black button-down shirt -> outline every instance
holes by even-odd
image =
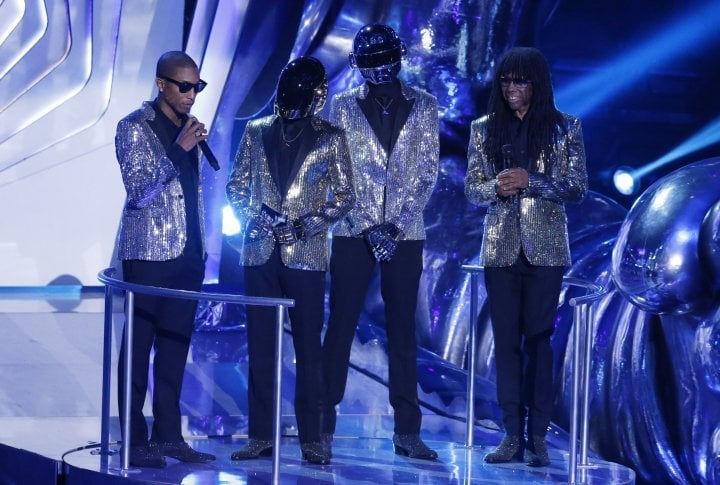
[[[511,142],[513,149],[513,162],[510,166],[523,168],[527,170],[529,166],[528,127],[529,126],[527,114],[523,119],[513,117],[510,130]]]

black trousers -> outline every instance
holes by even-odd
[[[486,267],[484,272],[495,344],[497,395],[503,418],[506,434],[524,435],[526,413],[528,435],[545,436],[552,415],[553,393],[553,353],[550,340],[553,332],[564,271],[564,267],[532,266],[522,252],[516,261],[511,267]]]
[[[259,266],[248,266],[244,267],[245,292],[250,296],[293,298],[296,306],[288,309],[296,358],[295,408],[300,443],[319,442],[323,394],[321,351],[321,335],[324,319],[325,272],[293,269],[286,267],[281,261],[277,244],[268,262]],[[265,440],[272,440],[275,352],[276,309],[272,307],[247,306],[249,365],[248,405],[249,409],[249,438]]]
[[[421,414],[418,403],[417,386],[418,377],[415,326],[415,316],[419,283],[422,270],[422,255],[424,241],[401,241],[393,258],[388,262],[380,262],[381,294],[384,301],[389,361],[389,400],[394,410],[395,432],[399,434],[416,434],[420,432]],[[326,395],[326,408],[324,412],[323,432],[334,433],[336,417],[335,406],[341,402],[345,391],[352,343],[359,317],[364,306],[365,298],[376,262],[367,243],[361,238],[333,237],[330,268],[331,280],[329,321],[323,345],[323,368],[325,373]]]
[[[150,439],[154,441],[173,442],[182,441],[180,403],[181,390],[190,341],[193,332],[197,301],[167,298],[135,293],[133,338],[132,346],[131,408],[130,425],[132,446],[145,444],[148,440],[148,428],[142,411],[147,389],[151,350],[154,346],[152,406],[154,421]],[[201,255],[183,255],[176,259],[165,261],[152,261],[130,260],[123,261],[124,281],[152,286],[199,291],[204,277],[204,261]],[[123,395],[125,343],[124,331],[118,366],[118,394],[121,428],[123,421]]]

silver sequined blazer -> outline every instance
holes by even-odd
[[[355,237],[371,226],[389,221],[403,231],[405,240],[425,240],[425,229],[423,219],[423,210],[433,191],[437,178],[439,154],[438,112],[436,98],[425,92],[401,83],[402,96],[415,102],[390,154],[386,152],[360,107],[356,98],[366,98],[370,89],[364,84],[336,95],[332,98],[330,120],[345,130],[351,156],[357,199],[356,206],[333,230],[334,235]]]
[[[161,143],[146,121],[154,119],[155,112],[150,102],[144,102],[142,107],[119,121],[115,138],[116,154],[127,196],[123,211],[119,236],[118,258],[122,260],[136,259],[154,261],[161,261],[173,259],[181,255],[187,239],[185,201],[178,174]],[[204,245],[204,229],[202,188],[198,195],[198,213],[200,217],[201,239]],[[200,160],[198,149],[198,165]]]
[[[343,131],[318,117],[312,117],[310,125],[317,135],[302,163],[296,162],[290,172],[288,189],[284,199],[271,173],[263,139],[264,132],[270,128],[277,116],[273,115],[248,122],[241,144],[238,149],[226,191],[227,197],[236,214],[246,227],[251,218],[258,217],[263,203],[280,213],[287,215],[289,221],[300,217],[306,228],[306,240],[297,241],[294,245],[281,245],[281,258],[286,267],[308,270],[328,270],[328,229],[350,210],[355,201],[350,160]],[[268,260],[274,248],[275,239],[270,235],[253,240],[240,237],[231,243],[241,252],[241,265],[252,266],[261,265]]]
[[[579,202],[586,196],[588,186],[584,146],[580,120],[564,113],[568,134],[559,134],[552,153],[542,153],[529,172],[529,187],[517,198],[500,199],[495,190],[496,179],[492,161],[484,149],[484,142],[487,136],[487,117],[483,117],[472,122],[468,156],[468,167],[464,191],[470,201],[479,205],[489,205],[485,218],[481,262],[483,266],[496,267],[510,266],[515,262],[522,248],[531,264],[542,266],[565,266],[571,264],[567,226],[567,219],[564,207],[564,202]]]

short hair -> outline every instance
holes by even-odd
[[[156,66],[156,77],[169,77],[179,68],[191,68],[198,69],[198,66],[192,58],[184,52],[180,51],[168,51],[161,55]]]

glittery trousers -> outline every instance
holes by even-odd
[[[287,268],[282,264],[277,244],[268,261],[264,265],[244,267],[245,293],[250,296],[293,298],[296,306],[288,309],[296,360],[296,376],[294,404],[298,427],[299,442],[303,443],[320,442],[320,427],[323,397],[321,358],[321,333],[324,321],[325,272]],[[249,415],[249,438],[268,441],[272,439],[275,350],[276,308],[272,307],[247,306],[249,365],[248,403]]]
[[[394,410],[395,434],[416,434],[420,432],[421,418],[417,393],[418,374],[415,329],[415,315],[419,282],[422,270],[422,256],[424,240],[400,241],[393,259],[388,262],[379,263],[381,291],[384,304],[386,329],[388,341],[389,379],[389,400]],[[327,331],[323,343],[323,364],[326,386],[326,409],[324,413],[323,433],[334,433],[336,413],[334,407],[341,402],[345,391],[352,343],[359,317],[363,309],[367,292],[376,263],[368,245],[363,238],[333,237],[330,267],[331,278],[330,301],[330,312]]]
[[[152,408],[154,420],[151,437],[152,441],[173,442],[182,442],[180,402],[181,390],[190,341],[193,332],[197,301],[153,296],[136,292],[134,304],[133,348],[131,388],[131,446],[142,445],[148,441],[148,428],[142,411],[148,386],[150,355],[154,347]],[[123,275],[126,282],[159,287],[199,291],[204,277],[204,263],[201,255],[183,256],[169,261],[152,261],[130,260],[123,261]],[[123,409],[123,396],[125,339],[124,330],[118,366],[118,392],[119,410]],[[121,430],[123,421],[123,414],[120,410]]]
[[[553,332],[564,271],[564,267],[532,266],[522,252],[511,267],[486,267],[484,271],[495,345],[495,354],[497,394],[506,434],[524,436],[526,412],[528,418],[527,427],[528,435],[545,436],[552,414],[553,390],[553,353],[550,340]]]

